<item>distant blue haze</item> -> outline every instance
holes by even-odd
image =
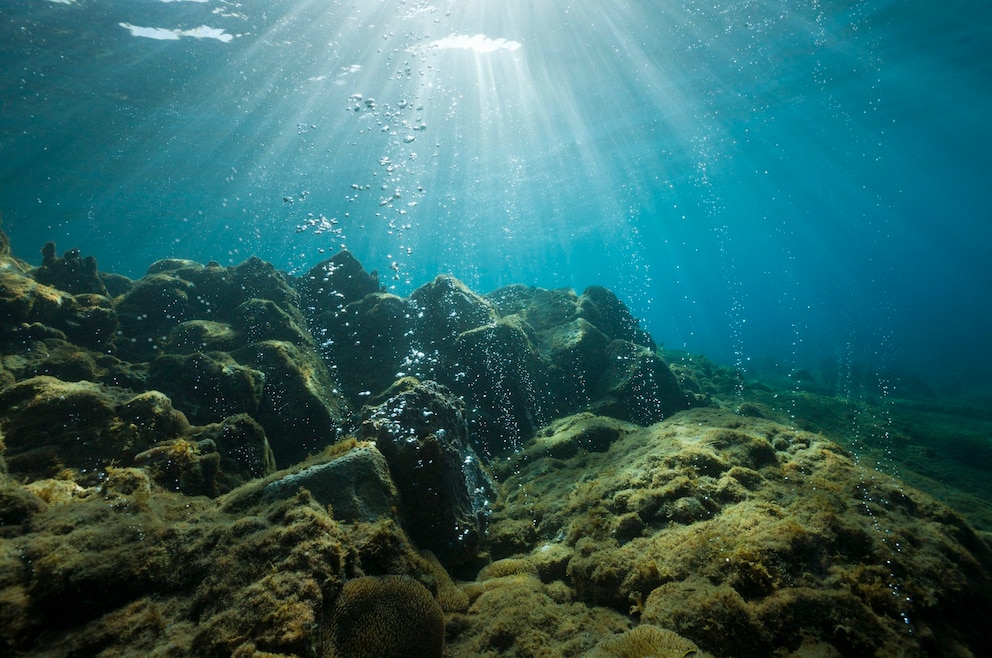
[[[987,381],[992,368],[992,121],[992,5],[962,1],[762,1],[472,2],[301,1],[3,0],[0,13],[0,210],[16,254],[35,264],[46,240],[96,256],[102,269],[139,277],[153,260],[169,256],[233,264],[255,254],[298,274],[344,245],[400,295],[448,271],[482,293],[510,282],[549,287],[606,285],[626,300],[658,342],[748,369],[769,361],[781,369],[849,363],[919,375],[933,382]]]

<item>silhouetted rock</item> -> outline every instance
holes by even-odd
[[[326,310],[315,315],[311,322],[311,327],[325,361],[333,368],[346,397],[358,405],[369,396],[382,392],[407,370],[416,365],[418,353],[413,346],[414,306],[408,301],[388,293],[374,292],[335,310]]]
[[[579,299],[579,315],[587,320],[612,339],[624,340],[645,346],[654,350],[656,346],[650,335],[639,327],[638,321],[630,312],[624,303],[618,299],[613,292],[600,286],[589,286]]]
[[[65,252],[61,258],[56,257],[56,247],[54,242],[47,242],[42,250],[43,260],[41,266],[32,272],[32,276],[39,282],[72,294],[91,293],[108,296],[107,288],[98,273],[96,260],[93,256],[82,257],[79,249],[73,249]]]
[[[410,380],[408,389],[398,393],[378,406],[363,409],[362,437],[374,441],[386,460],[401,497],[404,525],[419,544],[434,551],[443,562],[449,565],[458,565],[475,560],[483,545],[486,513],[484,498],[476,489],[487,489],[481,467],[466,443],[468,430],[463,403],[444,386],[430,381],[415,383]]]
[[[654,351],[643,346],[623,340],[614,340],[608,344],[606,351],[607,368],[597,385],[597,399],[589,409],[595,413],[633,422],[643,425],[650,425],[678,411],[686,409],[696,404],[696,397],[682,390],[677,379],[661,358]]]
[[[314,313],[338,310],[348,304],[360,300],[366,295],[382,291],[377,274],[366,272],[356,258],[348,250],[343,250],[331,257],[317,264],[298,280],[297,285],[303,296],[305,309]]]
[[[335,442],[339,437],[343,423],[351,411],[335,386],[325,365],[314,351],[302,349],[286,341],[262,341],[237,350],[232,355],[238,362],[262,373],[264,377],[261,402],[254,417],[264,427],[277,462],[281,466],[293,464]]]
[[[495,307],[490,301],[468,289],[463,283],[449,275],[439,275],[435,280],[416,289],[409,297],[417,309],[416,321],[418,342],[424,352],[438,351],[445,356],[451,356],[455,340],[459,334],[496,321],[498,317]]]
[[[264,375],[259,371],[238,363],[226,353],[220,352],[197,353],[182,355],[165,354],[152,361],[147,381],[148,386],[167,393],[176,408],[184,412],[191,421],[197,424],[206,424],[219,421],[228,416],[242,414],[257,415],[263,396]]]

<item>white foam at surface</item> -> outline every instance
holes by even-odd
[[[205,38],[212,38],[227,43],[235,37],[222,29],[203,26],[187,30],[137,26],[129,23],[119,23],[120,26],[130,31],[132,36],[149,38],[159,40],[178,40],[182,37]]]
[[[473,51],[477,53],[489,53],[501,50],[514,51],[523,46],[520,42],[503,38],[494,39],[482,34],[471,35],[463,34],[452,34],[441,39],[435,40],[422,49],[433,50],[461,49]]]

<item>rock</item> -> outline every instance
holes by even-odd
[[[107,290],[108,297],[115,298],[125,294],[130,290],[134,283],[130,278],[119,274],[101,272],[99,275]]]
[[[86,380],[98,381],[102,370],[97,364],[93,354],[78,347],[67,341],[63,333],[41,324],[23,325],[7,336],[12,340],[1,343],[6,349],[0,350],[0,363],[19,380],[39,375],[48,375],[69,382]]]
[[[242,303],[233,310],[231,322],[233,328],[241,332],[248,343],[272,340],[291,342],[299,346],[309,346],[312,342],[309,332],[297,322],[298,314],[292,314],[282,309],[276,302],[266,299],[251,298]]]
[[[51,286],[74,295],[88,293],[108,296],[108,291],[98,273],[96,260],[91,256],[83,258],[78,249],[69,250],[60,258],[55,257],[56,247],[54,242],[48,242],[42,250],[43,260],[42,265],[32,272],[33,278],[40,283]]]
[[[156,483],[168,490],[182,493],[189,496],[201,496],[216,497],[220,492],[217,481],[220,470],[220,457],[212,440],[192,441],[184,437],[158,443],[135,456],[134,463],[148,473]]]
[[[367,295],[382,291],[376,272],[367,273],[356,258],[348,250],[343,250],[333,256],[319,263],[309,270],[298,282],[298,287],[303,295],[306,306],[316,314],[339,310],[349,303],[359,301]]]
[[[276,470],[275,460],[263,427],[247,414],[238,414],[224,419],[222,422],[208,425],[191,434],[190,440],[196,442],[210,441],[215,445],[220,458],[219,493],[225,493],[250,480],[267,476]]]
[[[246,338],[227,323],[207,320],[189,320],[174,327],[170,332],[165,348],[169,353],[188,354],[194,352],[225,352],[230,351],[246,345]]]
[[[197,303],[195,299],[191,302],[191,296],[196,294],[195,286],[190,282],[167,273],[154,273],[141,278],[115,305],[124,338],[118,345],[122,352],[133,356],[139,360],[155,354],[159,346],[164,343],[171,330],[183,322],[196,316],[190,307]],[[126,343],[129,338],[132,346]]]
[[[653,350],[656,346],[650,335],[646,332],[639,328],[639,322],[630,312],[624,303],[618,299],[614,293],[600,286],[589,286],[583,293],[578,302],[578,311],[579,315],[601,330],[607,336],[616,340],[623,340],[642,345]]]
[[[607,369],[597,383],[596,392],[597,399],[589,409],[594,413],[629,421],[643,425],[650,425],[678,411],[690,408],[696,403],[695,397],[681,389],[677,379],[664,362],[654,351],[644,346],[623,340],[614,340],[607,345],[606,354]]]
[[[325,365],[312,350],[303,350],[291,343],[282,341],[261,341],[237,350],[232,355],[238,362],[249,366],[264,375],[262,397],[255,419],[264,427],[278,465],[287,465],[295,463],[333,443],[339,438],[340,428],[350,410],[334,384]]]
[[[20,272],[12,269],[0,269],[0,323],[9,326],[15,326],[20,324],[40,323],[55,327],[64,312],[64,307],[74,303],[70,294],[37,282]]]
[[[951,632],[945,617],[949,608],[975,621],[971,606],[992,606],[988,582],[992,582],[992,550],[973,533],[962,529],[960,519],[924,495],[875,472],[867,484],[863,470],[838,446],[815,435],[726,411],[703,408],[683,412],[645,429],[627,425],[604,451],[571,453],[554,448],[576,442],[590,424],[581,417],[556,422],[554,434],[527,447],[530,457],[505,469],[507,497],[490,523],[501,549],[533,561],[557,552],[578,600],[641,616],[639,621],[669,629],[715,655],[765,656],[783,647],[798,647],[806,636],[815,637],[831,650],[826,655],[925,654],[918,634],[905,632],[907,616],[917,630],[927,627],[943,637],[961,633],[972,646],[988,646],[964,623]],[[890,532],[899,532],[901,546],[914,549],[893,550]],[[936,598],[919,604],[921,594]]]
[[[192,422],[202,424],[217,422],[228,416],[245,413],[255,416],[258,412],[262,401],[265,376],[259,370],[241,365],[225,352],[196,353],[183,355],[163,355],[152,361],[148,377],[148,386],[165,392],[171,399],[175,407],[183,411]]]
[[[375,292],[338,309],[320,313],[312,319],[311,330],[318,341],[325,361],[334,368],[346,397],[359,404],[365,397],[383,392],[405,370],[417,367],[418,360],[424,356],[412,347],[412,335],[414,308],[408,301],[391,294]]]
[[[265,500],[286,499],[294,496],[303,487],[320,503],[331,507],[335,519],[346,521],[368,521],[383,517],[395,517],[399,499],[397,489],[390,476],[386,460],[380,451],[373,444],[362,444],[327,462],[314,464],[274,480],[265,487]]]
[[[577,318],[567,323],[548,328],[543,337],[543,347],[552,363],[560,374],[564,397],[570,401],[569,410],[575,410],[589,405],[597,392],[598,381],[607,368],[607,357],[606,350],[610,340],[605,334],[583,318]]]
[[[493,323],[499,318],[493,303],[471,291],[462,283],[450,275],[440,275],[434,281],[415,290],[410,297],[417,310],[417,332],[422,351],[439,351],[443,355],[450,353],[454,340],[459,334],[484,325]]]
[[[203,265],[195,261],[187,259],[170,258],[168,259],[161,259],[152,263],[146,270],[146,275],[153,275],[163,273],[169,273],[181,270],[199,270],[203,269]]]
[[[523,439],[554,416],[560,404],[560,388],[535,348],[536,337],[531,327],[516,316],[509,316],[497,322],[462,332],[454,342],[456,358],[448,367],[447,378],[458,393],[464,395],[472,411],[477,433],[476,446],[487,456],[507,454],[520,446]]]
[[[57,327],[65,332],[66,336],[78,345],[95,350],[101,350],[115,339],[118,323],[116,312],[110,298],[101,294],[78,294],[73,297],[74,304],[67,306],[64,313],[56,323]]]
[[[427,380],[373,408],[363,409],[362,438],[373,441],[385,457],[401,498],[404,525],[419,546],[433,550],[444,565],[460,565],[475,559],[483,544],[487,506],[487,479],[466,443],[468,431],[463,403],[442,385]]]
[[[286,277],[264,261],[253,257],[235,267],[205,266],[191,261],[175,260],[159,261],[116,302],[123,335],[117,344],[122,355],[133,360],[148,360],[176,343],[188,350],[189,340],[195,340],[198,332],[209,336],[205,326],[184,326],[186,322],[196,321],[226,324],[237,330],[240,335],[224,337],[245,342],[277,339],[309,344],[304,321],[297,307],[299,296],[290,286]]]
[[[236,306],[244,301],[254,298],[268,300],[279,306],[282,310],[294,316],[294,320],[299,327],[304,325],[299,309],[300,299],[299,293],[292,287],[286,275],[274,268],[271,264],[253,256],[232,269],[231,285],[239,293],[229,296]],[[208,268],[208,270],[221,270],[221,268]]]
[[[0,475],[0,528],[11,526],[18,526],[24,524],[34,515],[47,509],[47,504],[38,496],[27,489],[10,482],[4,477]]]
[[[130,463],[135,455],[155,443],[183,435],[190,428],[185,417],[173,409],[166,396],[154,391],[135,395],[131,392],[88,382],[67,383],[48,376],[39,376],[17,383],[0,393],[0,428],[6,444],[6,460],[10,471],[33,479],[55,476],[64,468],[76,469],[84,479],[97,478],[105,466],[115,461]]]

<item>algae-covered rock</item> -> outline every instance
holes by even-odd
[[[197,445],[211,446],[218,455],[218,473],[215,479],[217,493],[225,493],[250,480],[267,476],[276,470],[275,459],[264,430],[249,414],[236,414],[216,423],[192,430],[188,440]]]
[[[810,636],[838,655],[924,655],[938,636],[941,646],[985,647],[989,642],[978,633],[974,611],[992,606],[992,552],[955,514],[923,495],[873,471],[870,477],[835,443],[761,419],[746,418],[710,408],[683,412],[649,428],[627,427],[601,453],[549,451],[550,446],[568,445],[567,437],[556,436],[547,448],[537,441],[528,456],[507,469],[507,499],[493,516],[491,550],[496,558],[509,552],[534,556],[555,554],[581,601],[639,615],[641,620],[675,632],[715,655],[765,656],[777,650],[796,651]],[[559,422],[549,435],[582,433],[589,421]],[[898,533],[900,550],[892,550],[889,533]],[[906,633],[908,618],[917,632]]]
[[[488,489],[485,475],[466,442],[468,431],[463,403],[442,385],[429,381],[420,383],[373,408],[366,408],[363,413],[362,437],[374,441],[386,459],[402,500],[404,522],[414,540],[435,552],[444,564],[458,565],[475,559],[483,543]]]
[[[600,286],[589,286],[583,293],[578,301],[578,314],[612,339],[626,341],[638,344],[653,350],[656,346],[650,335],[639,327],[639,322],[630,312],[626,305],[616,297],[613,292]]]
[[[263,396],[264,374],[258,370],[238,363],[225,352],[195,353],[182,355],[163,355],[152,361],[148,377],[148,385],[164,392],[170,397],[174,406],[184,412],[191,421],[198,424],[217,422],[228,416],[239,414],[257,415]]]
[[[597,384],[596,400],[589,408],[596,413],[646,425],[659,421],[677,411],[689,408],[695,404],[695,397],[683,390],[671,370],[655,352],[643,346],[624,340],[614,340],[607,345],[605,356],[607,367]]]
[[[294,314],[285,310],[275,302],[267,299],[250,298],[238,306],[232,311],[232,326],[244,335],[246,342],[251,343],[269,340],[287,341],[299,345],[307,345],[311,340],[309,334]]]
[[[416,369],[416,362],[421,356],[413,346],[412,329],[414,325],[415,309],[409,301],[388,293],[372,292],[358,300],[331,310],[319,312],[311,319],[311,328],[320,345],[323,357],[334,369],[346,397],[358,404],[367,396],[381,393],[396,379],[406,374],[405,370]]]
[[[72,304],[72,296],[67,293],[37,282],[27,276],[23,273],[13,269],[0,269],[0,322],[9,326],[24,324],[39,323],[55,327],[64,312],[64,307]]]
[[[208,320],[191,320],[180,323],[171,329],[164,349],[171,354],[189,354],[195,352],[228,352],[246,345],[246,338],[227,323]]]
[[[37,281],[74,295],[86,293],[92,293],[107,297],[108,292],[103,280],[99,277],[96,259],[91,256],[83,257],[78,249],[69,250],[60,258],[56,256],[56,246],[54,242],[48,242],[42,249],[43,260],[41,266],[33,271],[32,275]]]
[[[456,356],[449,368],[458,375],[449,375],[453,388],[467,399],[475,411],[473,419],[477,425],[477,447],[487,455],[507,454],[520,445],[523,439],[556,415],[559,404],[559,387],[537,351],[532,328],[512,316],[494,323],[462,332],[453,343]]]
[[[602,637],[624,632],[629,626],[629,619],[612,610],[587,606],[573,599],[569,588],[559,581],[544,583],[530,573],[512,573],[466,587],[471,602],[468,614],[449,621],[448,651],[457,656],[505,655],[512,656],[540,655],[550,651],[555,655],[570,656],[585,655]]]
[[[189,428],[186,418],[171,408],[167,397],[149,392],[135,397],[131,392],[88,382],[66,382],[47,376],[39,376],[17,383],[0,393],[0,426],[6,446],[6,458],[9,469],[32,478],[51,476],[68,467],[96,476],[105,465],[115,460],[128,460],[155,442],[177,437]]]
[[[309,341],[302,315],[298,309],[299,295],[291,286],[286,276],[259,258],[252,258],[234,267],[224,267],[214,264],[203,265],[190,261],[173,259],[157,262],[117,300],[116,307],[122,335],[117,342],[121,355],[134,360],[148,360],[174,345],[185,351],[190,349],[233,349],[246,343],[270,340],[286,340],[302,344]],[[215,340],[219,326],[189,324],[197,321],[223,324],[232,328],[232,333],[221,337],[227,342]],[[208,344],[201,348],[195,342],[199,333]]]
[[[432,351],[437,350],[443,354],[449,353],[454,346],[453,341],[463,332],[495,322],[498,317],[494,306],[490,301],[471,291],[461,282],[449,275],[441,275],[431,282],[415,290],[409,297],[418,310],[417,317],[418,334],[423,351]]]
[[[351,521],[359,520],[366,521],[382,517],[395,517],[399,499],[397,488],[391,478],[385,458],[373,444],[362,444],[329,461],[316,463],[272,481],[265,488],[265,498],[270,499],[289,498],[295,495],[301,488],[305,488],[318,502],[331,508],[336,519]]]
[[[363,655],[541,656],[939,656],[992,655],[985,621],[992,612],[992,552],[984,538],[947,507],[869,465],[877,462],[796,427],[815,427],[838,439],[878,410],[870,401],[827,399],[827,377],[805,372],[789,392],[743,379],[744,374],[692,356],[659,351],[624,304],[611,292],[509,286],[482,297],[445,275],[405,298],[383,292],[376,277],[344,251],[296,281],[257,258],[231,268],[178,259],[159,261],[138,282],[112,278],[72,251],[36,270],[12,257],[0,232],[0,653],[28,657],[76,655],[339,656]],[[917,463],[954,458],[956,472],[983,468],[980,422],[966,433],[937,432],[907,405],[886,407],[887,457],[913,448],[916,434],[929,434]],[[359,422],[350,409],[364,403],[359,436],[337,441]],[[776,424],[784,399],[789,403],[791,426]],[[488,465],[468,445],[475,444],[496,458]],[[980,506],[963,508],[981,520]]]
[[[376,272],[368,273],[354,256],[348,250],[343,250],[333,256],[319,263],[310,269],[298,282],[298,287],[302,292],[306,305],[314,310],[317,314],[327,311],[336,311],[350,303],[359,301],[367,295],[382,291]]]
[[[338,392],[324,364],[313,351],[303,350],[292,343],[281,341],[264,341],[252,344],[233,353],[238,362],[249,366],[265,377],[259,409],[253,416],[265,429],[278,465],[293,464],[335,442],[338,437],[342,419],[348,413],[348,406]]]

